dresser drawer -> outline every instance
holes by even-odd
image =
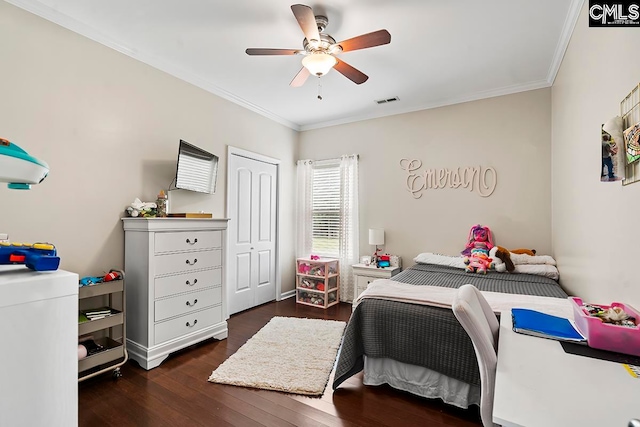
[[[182,232],[155,232],[155,245],[154,250],[156,254],[170,252],[207,249],[220,248],[222,244],[222,231],[186,231]]]
[[[155,324],[154,337],[156,345],[174,338],[180,337],[218,323],[222,321],[222,307],[220,305],[200,311],[192,313],[170,320]]]
[[[156,300],[155,303],[154,317],[155,321],[161,321],[173,317],[189,313],[210,306],[221,303],[221,287],[206,289],[196,292],[181,295],[174,297]]]
[[[157,255],[154,257],[155,269],[155,277],[169,274],[178,274],[217,267],[221,266],[222,257],[221,250],[208,250],[166,255]]]
[[[222,268],[215,268],[208,270],[198,271],[182,274],[175,276],[167,276],[155,279],[154,294],[155,298],[161,298],[180,293],[193,291],[208,287],[221,285],[222,281]]]
[[[380,277],[364,276],[356,276],[356,288],[362,291],[367,288],[368,285],[375,280],[380,279]]]

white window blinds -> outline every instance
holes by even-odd
[[[340,253],[340,232],[341,222],[340,199],[340,165],[337,163],[329,165],[314,166],[313,175],[312,228],[312,252],[321,256],[334,257],[339,257]]]

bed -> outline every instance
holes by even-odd
[[[449,265],[418,263],[389,280],[375,280],[354,303],[355,307],[346,329],[339,355],[333,385],[334,390],[350,376],[364,370],[364,384],[369,385],[388,384],[395,388],[430,398],[440,398],[447,403],[464,408],[480,402],[480,376],[473,346],[470,339],[451,311],[450,303],[457,288],[469,282],[483,292],[496,312],[516,305],[536,308],[536,303],[557,306],[556,314],[564,314],[567,295],[556,281],[542,275],[502,273],[491,271],[484,275],[466,273],[458,264],[459,258]]]

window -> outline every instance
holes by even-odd
[[[314,166],[312,185],[313,189],[312,210],[312,252],[321,256],[334,257],[339,257],[340,253],[340,232],[341,222],[340,199],[340,165],[338,163],[330,165]]]

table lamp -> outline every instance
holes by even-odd
[[[373,257],[372,262],[377,265],[378,259],[378,245],[384,245],[384,229],[369,229],[369,244],[376,247]]]

